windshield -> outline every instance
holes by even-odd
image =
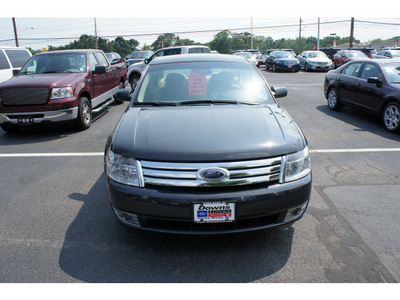
[[[130,58],[142,58],[144,59],[149,58],[151,53],[146,51],[141,51],[139,52],[135,52],[130,55]]]
[[[295,58],[295,56],[289,52],[284,51],[282,52],[275,52],[274,57],[277,58]]]
[[[62,54],[49,54],[33,56],[25,65],[21,70],[19,74],[32,74],[55,73],[77,73],[86,71],[86,54],[82,53],[66,53]]]
[[[362,52],[348,52],[348,57],[366,57],[366,55]]]
[[[248,58],[252,58],[253,56],[253,54],[248,52],[238,52],[240,53],[235,53],[235,55],[243,56]]]
[[[182,102],[193,101],[199,102],[204,101],[224,101],[224,100],[240,102],[246,102],[246,104],[269,103],[275,103],[262,77],[253,65],[241,63],[205,62],[187,62],[181,63],[156,65],[150,66],[144,77],[135,101],[135,103],[170,104],[181,104]]]
[[[307,56],[309,57],[307,58],[326,58],[328,57],[324,54],[326,53],[320,52],[309,52]]]
[[[383,70],[387,77],[390,82],[393,83],[400,84],[400,63],[396,63],[396,64],[383,65]]]

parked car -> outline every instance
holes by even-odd
[[[325,53],[321,51],[303,51],[297,58],[299,61],[300,65],[305,71],[316,70],[321,70],[328,71],[333,68],[333,64],[331,60],[327,57]]]
[[[113,97],[119,89],[124,88],[127,76],[125,64],[111,65],[102,50],[63,50],[61,51],[52,51],[36,54],[28,60],[17,75],[0,85],[0,123],[3,130],[9,132],[17,131],[21,128],[40,124],[44,125],[56,122],[72,121],[77,129],[82,130],[89,128],[92,121],[92,113],[100,111],[114,101]],[[116,103],[120,103],[117,98]]]
[[[147,230],[164,232],[202,234],[238,232],[267,228],[291,223],[303,217],[309,201],[311,189],[311,174],[307,141],[302,132],[289,115],[274,99],[288,94],[286,87],[268,87],[260,71],[245,59],[235,55],[212,55],[198,54],[162,57],[152,60],[145,71],[128,108],[107,140],[105,154],[105,176],[112,208],[118,220],[126,225]],[[117,94],[124,99],[129,98],[125,89]]]
[[[230,53],[231,54],[235,54],[243,52],[248,52],[252,53],[253,56],[257,63],[256,64],[257,68],[258,67],[261,65],[262,61],[262,56],[259,50],[257,49],[245,49],[247,50],[241,49],[243,50],[235,50]]]
[[[384,50],[379,52],[378,51],[377,55],[382,56],[386,58],[400,58],[400,50]]]
[[[131,65],[142,62],[146,59],[150,57],[154,52],[149,50],[147,51],[137,51],[133,52],[128,56],[126,58],[125,62],[127,67],[131,66]]]
[[[0,83],[1,83],[13,77],[13,72],[19,70],[32,55],[28,49],[15,47],[0,47]]]
[[[375,60],[365,60],[365,59],[347,63],[347,64],[335,70],[329,71],[326,75],[324,85],[325,96],[327,99],[329,108],[336,111],[345,105],[380,116],[386,129],[391,132],[400,132],[400,60],[391,60],[387,59]]]
[[[358,60],[367,58],[367,57],[363,52],[356,50],[340,50],[334,55],[333,60],[334,68],[341,66],[350,61]]]
[[[324,52],[327,56],[327,57],[333,61],[334,58],[333,58],[336,53],[342,49],[338,48],[328,47],[330,48],[321,48],[318,50]]]
[[[289,52],[295,56],[296,55],[294,51],[291,49],[270,49],[266,50],[262,53],[261,58],[260,65],[266,65],[267,58],[268,58],[270,53],[274,51],[284,51]]]
[[[254,55],[250,52],[237,52],[233,55],[237,55],[245,57],[247,60],[256,66],[258,66],[258,61]]]
[[[300,64],[297,58],[291,53],[287,51],[274,51],[269,54],[269,55],[266,62],[266,69],[268,70],[271,68],[273,72],[275,72],[279,70],[285,70],[298,72],[300,69]]]
[[[357,50],[363,52],[368,58],[372,58],[373,55],[377,54],[377,52],[374,48],[358,47],[354,47],[346,49],[349,50]]]
[[[164,56],[175,55],[186,54],[207,53],[211,53],[211,50],[207,46],[197,45],[193,45],[191,46],[179,46],[160,49],[155,52],[150,58],[146,59],[142,62],[130,66],[128,70],[128,80],[132,90],[135,90],[142,73],[146,67],[148,63],[152,61],[154,58]]]
[[[113,64],[119,63],[123,62],[121,57],[118,53],[114,52],[110,52],[112,53],[105,53],[106,56],[110,63]]]

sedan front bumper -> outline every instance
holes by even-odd
[[[310,198],[312,177],[310,174],[303,178],[292,182],[281,184],[277,183],[265,186],[234,188],[212,189],[214,188],[180,189],[169,187],[139,188],[118,183],[108,178],[106,179],[111,203],[117,217],[123,224],[142,229],[154,231],[190,234],[205,234],[239,232],[267,228],[291,223],[301,218],[304,214]],[[193,222],[194,203],[213,202],[234,202],[236,209],[235,222],[202,224]]]

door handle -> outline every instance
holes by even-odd
[[[102,79],[105,79],[105,75],[102,75]]]

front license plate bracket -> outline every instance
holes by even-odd
[[[236,202],[230,201],[219,201],[217,202],[205,202],[193,203],[193,221],[196,223],[224,223],[231,222],[235,221],[236,207]]]

